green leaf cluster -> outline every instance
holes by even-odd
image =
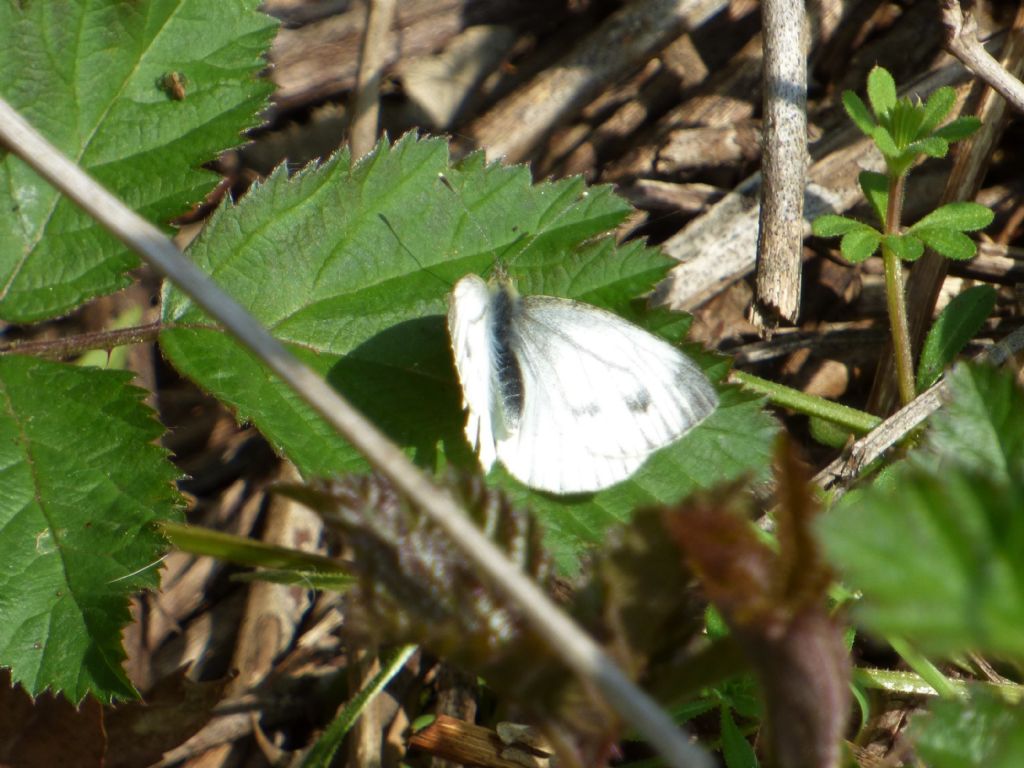
[[[945,86],[934,91],[924,103],[897,96],[896,84],[890,72],[876,65],[868,75],[867,88],[870,110],[855,92],[845,91],[842,97],[844,108],[857,127],[874,141],[884,158],[890,175],[896,178],[905,174],[921,155],[940,158],[947,154],[950,143],[967,138],[981,126],[978,118],[971,116],[960,117],[942,126],[938,127],[956,103],[956,93],[952,87]]]
[[[840,247],[842,255],[851,263],[859,263],[871,257],[883,246],[889,248],[901,261],[915,261],[923,254],[926,246],[949,259],[968,260],[976,254],[976,244],[964,233],[982,229],[992,222],[994,214],[988,207],[969,201],[948,203],[935,210],[904,231],[896,234],[885,234],[883,230],[889,199],[888,178],[881,174],[865,171],[858,176],[861,187],[882,223],[881,228],[876,228],[854,219],[839,215],[827,214],[815,219],[812,232],[819,237],[841,237]]]
[[[898,211],[890,211],[891,196],[894,184],[905,175],[921,156],[944,157],[951,143],[968,137],[978,129],[980,121],[974,116],[959,117],[942,126],[938,126],[956,103],[955,90],[948,86],[937,89],[925,103],[898,96],[893,78],[885,69],[876,66],[869,75],[867,84],[870,110],[852,90],[843,93],[843,103],[847,113],[860,130],[874,141],[886,162],[887,174],[865,171],[859,175],[859,184],[878,221],[877,227],[840,215],[828,214],[815,219],[813,233],[821,237],[841,237],[841,254],[852,263],[860,263],[873,255],[881,248],[886,248],[903,261],[914,261],[922,255],[926,246],[949,259],[964,260],[974,257],[975,245],[965,233],[979,230],[990,224],[994,216],[991,210],[975,202],[956,202],[943,205],[904,231],[890,232],[890,216],[898,222]]]
[[[934,417],[924,445],[871,486],[849,494],[821,520],[820,531],[828,553],[849,586],[863,592],[854,617],[865,628],[881,635],[904,638],[924,651],[947,655],[970,651],[989,653],[1022,665],[1024,659],[1024,539],[1024,433],[1024,395],[1009,374],[994,369],[964,365],[950,374],[951,402]]]

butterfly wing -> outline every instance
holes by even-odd
[[[520,298],[508,342],[518,364],[522,390],[522,409],[514,429],[496,437],[496,455],[515,477],[531,487],[556,493],[592,492],[605,488],[631,476],[652,453],[676,440],[713,411],[719,399],[700,368],[677,349],[648,332],[607,311],[586,304],[550,297]]]
[[[494,419],[498,414],[495,407],[495,393],[493,347],[491,339],[490,316],[491,293],[485,282],[476,275],[467,275],[456,283],[451,297],[448,315],[448,327],[454,360],[463,393],[463,404],[467,411],[465,430],[468,441],[475,451],[485,472],[489,471],[496,457],[496,441],[494,429]]]

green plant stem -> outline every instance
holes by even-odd
[[[916,673],[942,698],[953,698],[963,695],[962,691],[953,686],[950,681],[932,662],[901,638],[888,637],[888,641],[893,648]]]
[[[729,377],[731,382],[736,383],[749,390],[765,396],[774,404],[791,409],[809,416],[816,416],[859,434],[867,433],[883,421],[878,417],[859,410],[799,391],[743,371],[731,370]]]
[[[913,400],[916,394],[912,355],[906,305],[904,281],[901,261],[883,242],[882,246],[888,311],[892,337],[898,388],[902,405],[906,405]],[[905,186],[905,174],[890,178],[889,192],[885,226],[886,234],[898,234]]]
[[[394,650],[382,663],[381,669],[339,712],[307,755],[302,764],[303,768],[326,768],[331,764],[345,736],[368,705],[373,699],[402,668],[417,649],[416,645],[405,645]]]
[[[210,529],[162,520],[157,526],[176,548],[193,554],[209,556],[244,566],[346,574],[350,571],[340,561],[312,553],[282,547]]]
[[[868,668],[855,668],[852,675],[854,683],[868,689],[881,690],[893,693],[931,696],[935,694],[934,687],[917,674],[910,672]],[[983,687],[995,693],[1008,703],[1015,705],[1024,700],[1024,686],[1011,683],[999,683],[983,681],[946,680],[949,687],[958,695],[967,695],[970,685]]]

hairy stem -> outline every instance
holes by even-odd
[[[883,243],[882,248],[888,309],[895,360],[898,388],[902,405],[906,405],[915,398],[915,386],[911,346],[907,315],[905,292],[901,260]],[[886,234],[898,234],[900,229],[900,215],[902,208],[905,180],[905,174],[890,179],[888,202],[885,225]]]

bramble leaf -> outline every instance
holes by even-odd
[[[1012,704],[979,685],[971,686],[970,698],[935,699],[929,706],[929,712],[915,715],[910,723],[909,734],[920,757],[931,768],[974,768],[979,765],[988,768],[1014,768],[1024,764],[1024,707]]]
[[[162,224],[202,200],[218,181],[218,176],[202,167],[223,151],[242,143],[242,131],[254,126],[272,88],[269,82],[256,80],[277,24],[257,10],[259,1],[151,0],[147,2],[48,0],[44,2],[0,2],[0,94],[62,151],[148,220]],[[24,322],[59,316],[90,298],[120,289],[130,282],[126,272],[136,266],[138,258],[12,154],[0,155],[0,285],[0,318]]]
[[[522,293],[564,296],[608,308],[637,322],[648,318],[633,300],[650,289],[670,265],[670,259],[635,242],[618,248],[610,238],[596,239],[620,222],[630,209],[606,187],[585,188],[579,179],[533,185],[526,167],[486,166],[478,153],[451,165],[446,141],[408,136],[391,146],[383,143],[353,166],[344,153],[290,178],[280,169],[235,205],[221,207],[191,251],[191,256],[290,347],[421,463],[432,470],[450,463],[475,471],[478,465],[464,438],[461,393],[453,370],[444,317],[450,285],[467,273],[488,274],[499,258]],[[601,539],[605,528],[642,503],[666,502],[737,473],[766,470],[774,425],[753,398],[722,392],[722,406],[706,422],[651,459],[632,479],[596,495],[558,498],[525,490],[496,466],[491,479],[541,515],[564,567],[572,568],[579,549]],[[172,326],[160,335],[164,351],[177,367],[236,409],[239,418],[250,420],[308,476],[367,470],[366,461],[181,295],[172,291],[165,297],[164,318]]]
[[[951,408],[937,413],[925,447],[888,473],[887,482],[847,496],[821,520],[820,530],[831,561],[837,565],[849,586],[864,593],[855,615],[863,627],[879,634],[903,637],[924,651],[945,654],[973,651],[985,652],[1020,663],[1024,658],[1024,638],[1018,630],[1024,620],[1024,533],[1024,425],[1018,417],[1024,407],[1024,396],[1007,373],[962,365],[950,375]]]
[[[0,357],[0,466],[4,467],[0,508],[0,528],[3,532],[0,562],[0,656],[15,680],[33,694],[48,690],[59,691],[77,704],[89,693],[106,702],[136,695],[123,669],[122,627],[129,622],[128,598],[136,590],[154,587],[165,543],[151,522],[181,517],[173,482],[178,474],[154,441],[163,430],[143,401],[144,392],[129,385],[132,375],[10,355]],[[59,408],[41,393],[59,394]]]

